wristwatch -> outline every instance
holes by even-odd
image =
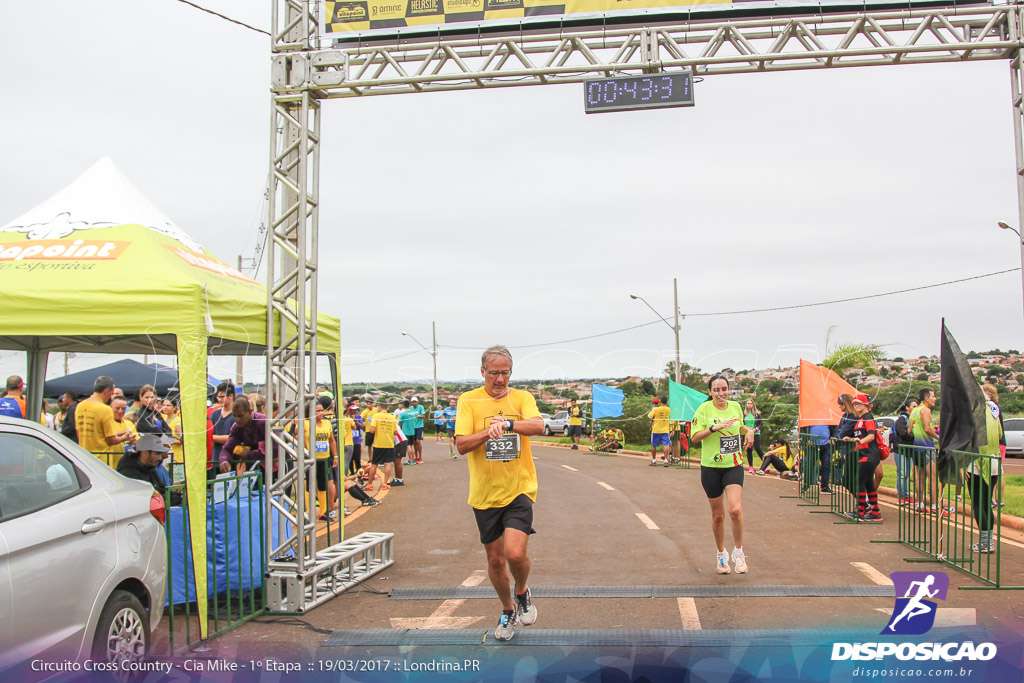
[[[514,422],[514,420],[508,419],[506,419],[507,426],[506,427],[506,431],[507,431],[511,432],[513,428]]]

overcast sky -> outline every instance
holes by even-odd
[[[341,318],[344,382],[430,378],[430,357],[400,332],[409,331],[428,347],[436,320],[441,380],[477,376],[479,350],[495,342],[513,346],[519,378],[656,375],[675,351],[672,330],[662,323],[584,341],[538,346],[657,321],[634,293],[671,318],[673,277],[679,282],[683,358],[706,371],[776,366],[821,359],[829,327],[832,343],[883,343],[894,357],[938,353],[942,316],[964,349],[1022,347],[1021,277],[1014,273],[884,298],[789,311],[720,316],[696,314],[796,305],[903,289],[1020,267],[1017,237],[996,227],[997,220],[1017,224],[1009,63],[930,65],[710,77],[697,85],[695,108],[584,115],[580,84],[333,100],[324,103],[320,219],[320,309]],[[45,11],[28,3],[0,3],[5,106],[0,107],[0,223],[6,223],[48,198],[106,155],[180,227],[228,264],[254,255],[269,157],[269,38],[170,0],[139,3],[110,0],[58,0]],[[206,0],[206,6],[269,30],[269,0]],[[1,353],[2,373],[24,371],[23,354]],[[259,361],[246,364],[249,378],[263,379]],[[51,358],[49,377],[63,374],[62,359]],[[72,372],[106,360],[77,358]],[[231,374],[231,364],[210,371]]]

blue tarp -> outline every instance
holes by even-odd
[[[596,419],[608,417],[618,417],[623,415],[623,407],[624,393],[619,389],[596,383],[592,385],[592,418]]]
[[[149,384],[154,386],[158,396],[164,396],[172,392],[177,393],[178,373],[176,369],[156,363],[146,365],[131,359],[124,359],[99,367],[85,370],[45,382],[44,389],[44,397],[58,397],[65,392],[73,392],[79,396],[87,396],[92,393],[95,379],[100,376],[110,376],[114,381],[116,386],[122,388],[127,396],[134,397],[139,389],[144,385]],[[219,382],[216,378],[207,375],[208,392],[212,394]]]
[[[262,524],[265,501],[260,490],[250,496],[236,496],[207,506],[207,555],[208,597],[226,594],[229,589],[234,593],[248,591],[261,585],[264,568],[264,530]],[[167,510],[166,532],[170,543],[167,560],[170,576],[168,601],[177,604],[196,601],[191,545],[186,542],[187,516],[184,507],[172,507]],[[274,543],[278,543],[278,528],[274,525]]]

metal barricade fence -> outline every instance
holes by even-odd
[[[681,431],[673,430],[671,434],[672,450],[672,455],[669,462],[676,468],[683,469],[691,469],[693,464],[689,456],[689,448],[683,448],[684,441],[681,437]],[[688,446],[688,438],[686,441]]]
[[[830,511],[845,518],[853,518],[856,523],[860,485],[858,455],[855,441],[832,439],[830,443],[831,459],[831,484]]]
[[[265,612],[265,501],[261,472],[252,472],[206,482],[207,523],[206,528],[208,617],[209,637],[213,637],[240,625]],[[165,532],[167,547],[167,610],[170,655],[177,654],[201,643],[196,603],[197,597],[187,515],[188,492],[183,483],[168,488],[165,494],[166,515]],[[177,505],[171,507],[172,497]]]
[[[928,557],[907,559],[911,562],[940,562],[957,568],[994,587],[1001,587],[1001,524],[1002,494],[999,483],[1003,474],[1001,456],[953,451],[947,456],[944,471],[940,471],[933,447],[900,446],[900,452],[910,458],[913,470],[908,482],[908,495],[900,505],[899,524],[899,541],[921,552]]]
[[[823,441],[826,449],[829,443],[817,435],[807,434],[800,434],[799,441],[799,461],[798,494],[800,498],[815,506],[820,505],[820,457]]]

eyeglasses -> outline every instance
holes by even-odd
[[[494,378],[501,377],[508,377],[511,375],[511,371],[510,370],[506,371],[486,371],[487,374]]]

